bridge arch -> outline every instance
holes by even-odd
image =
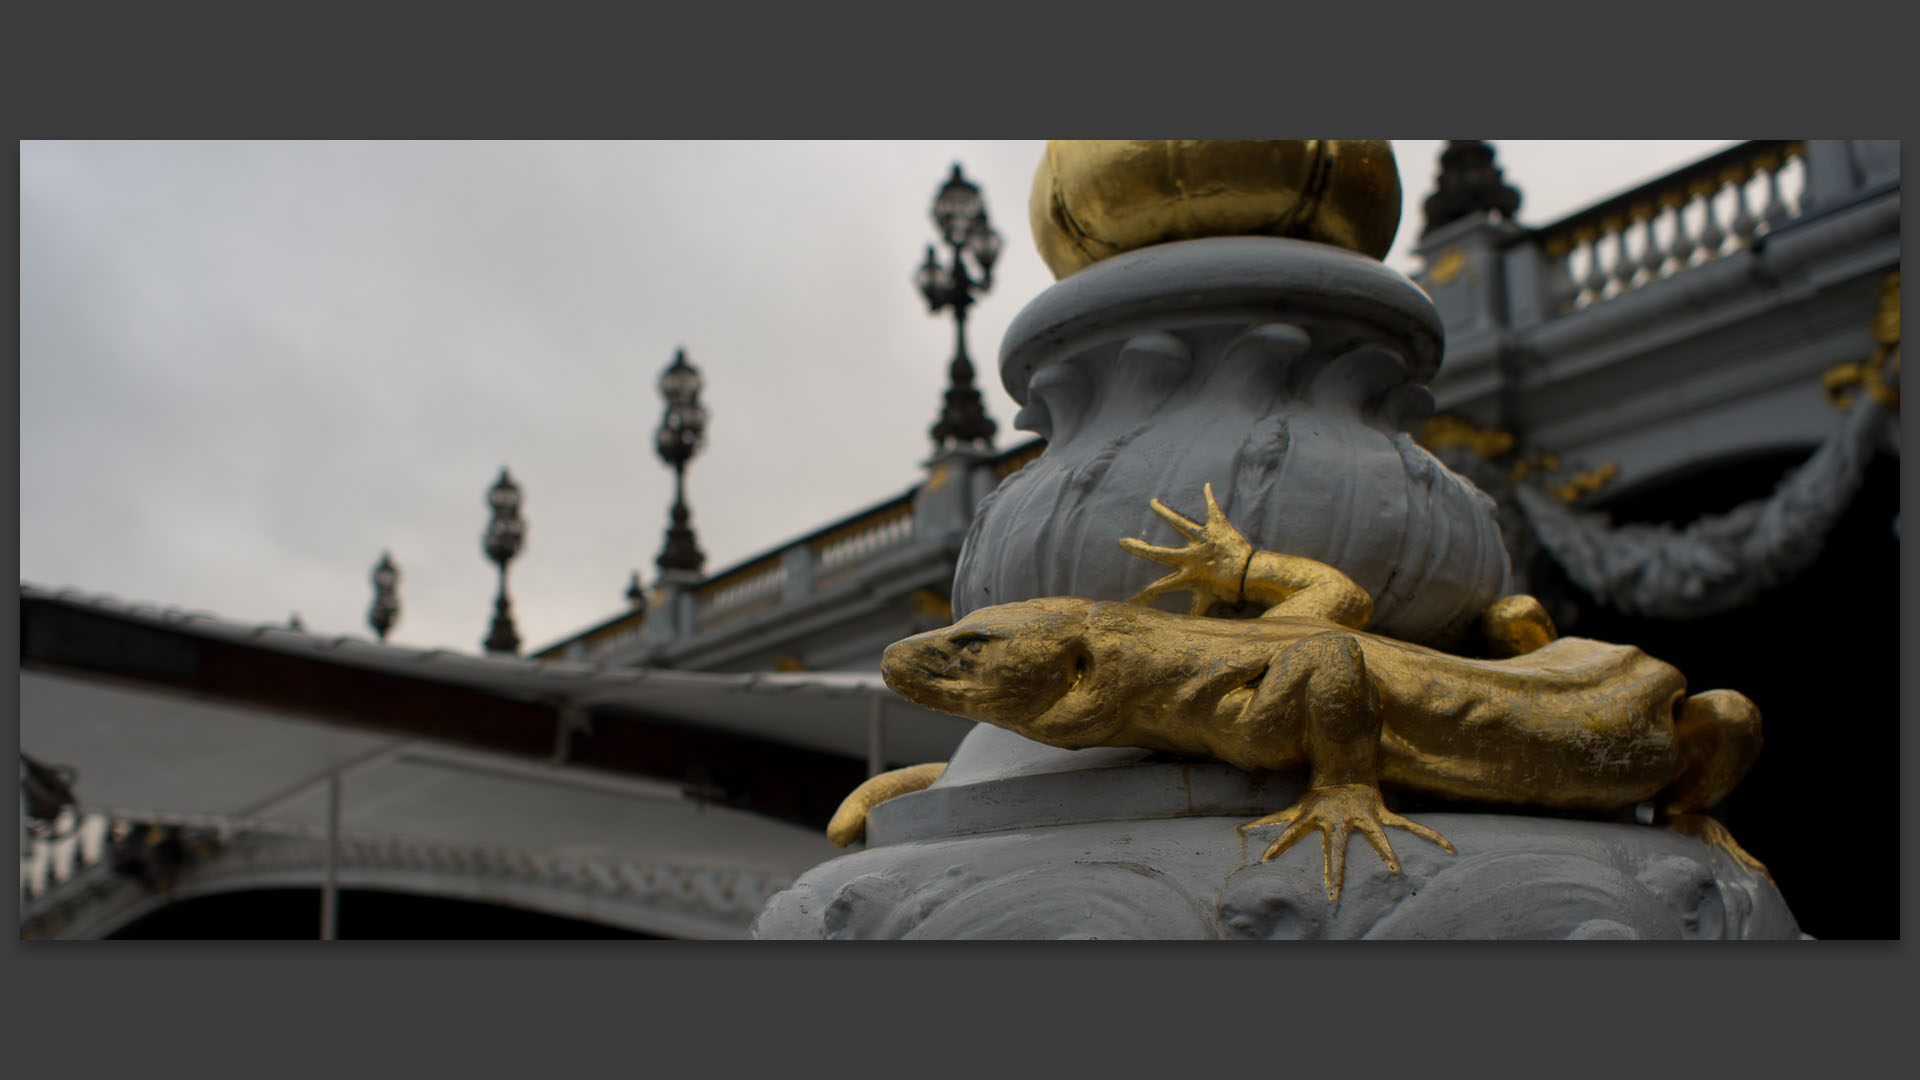
[[[511,937],[515,927],[530,933],[543,918],[582,926],[552,924],[553,936],[594,936],[578,932],[584,926],[607,928],[611,934],[675,938],[742,938],[764,901],[788,883],[786,879],[733,867],[638,863],[600,854],[566,856],[505,849],[439,847],[399,841],[354,837],[343,841],[335,880],[344,895],[396,897],[388,906],[445,904],[444,913],[478,921],[481,908],[493,910]],[[78,869],[54,891],[34,902],[23,922],[23,937],[95,939],[118,936],[151,918],[187,921],[192,912],[167,913],[171,909],[228,896],[228,903],[244,906],[245,894],[312,893],[313,937],[319,932],[318,892],[325,880],[325,845],[319,838],[248,833],[187,860],[165,879],[154,884],[114,871],[107,858]]]

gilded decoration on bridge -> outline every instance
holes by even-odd
[[[1864,390],[1869,397],[1881,404],[1896,408],[1899,403],[1898,385],[1900,361],[1899,273],[1895,271],[1884,281],[1880,306],[1873,321],[1871,333],[1876,346],[1871,357],[1863,362],[1842,364],[1828,370],[1823,379],[1823,386],[1831,402],[1842,411],[1852,408],[1854,390]]]
[[[1460,447],[1468,449],[1487,461],[1494,461],[1512,454],[1516,444],[1515,436],[1510,432],[1481,428],[1464,418],[1452,415],[1441,415],[1429,419],[1422,427],[1417,440],[1429,450],[1437,453]],[[1542,489],[1564,502],[1573,503],[1611,483],[1618,475],[1618,465],[1607,461],[1594,469],[1577,472],[1543,484]],[[1531,474],[1561,474],[1562,464],[1558,455],[1548,452],[1537,452],[1514,461],[1507,474],[1508,486],[1516,486]]]
[[[1675,828],[1700,837],[1758,868],[1722,828],[1698,814],[1726,796],[1750,768],[1760,747],[1760,716],[1752,701],[1728,689],[1689,695],[1681,672],[1633,647],[1557,635],[1544,611],[1530,597],[1508,596],[1489,607],[1482,623],[1494,657],[1459,656],[1365,631],[1373,598],[1343,573],[1319,561],[1255,549],[1221,512],[1208,485],[1202,524],[1153,501],[1154,510],[1190,542],[1177,548],[1123,538],[1122,549],[1173,568],[1125,604],[1057,596],[981,608],[950,627],[899,641],[886,651],[882,672],[889,686],[916,704],[997,726],[1061,748],[1130,747],[1218,760],[1251,771],[1309,770],[1310,787],[1293,807],[1241,825],[1242,832],[1284,825],[1262,856],[1272,860],[1311,832],[1321,832],[1327,898],[1338,901],[1349,837],[1357,831],[1396,874],[1400,869],[1384,826],[1392,825],[1453,852],[1444,836],[1385,807],[1380,785],[1451,799],[1589,811],[1620,811],[1651,800]],[[873,804],[933,782],[937,765],[878,777],[857,791],[836,819],[836,842],[848,842]],[[1175,614],[1149,606],[1159,595],[1191,593],[1189,613]],[[1256,618],[1211,618],[1208,611],[1247,602],[1265,606]]]

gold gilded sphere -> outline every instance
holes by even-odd
[[[1288,237],[1331,244],[1380,259],[1390,248],[1401,214],[1401,186],[1389,140],[1095,141],[1051,140],[1035,178],[1029,209],[1033,234],[1044,262],[1059,280],[1099,260],[1154,244],[1213,236],[1256,235]]]

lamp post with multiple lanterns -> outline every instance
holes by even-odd
[[[498,566],[499,586],[492,625],[484,646],[489,653],[515,654],[521,642],[514,627],[507,591],[507,563],[520,552],[525,540],[526,524],[521,514],[522,494],[504,466],[497,480],[487,494],[493,514],[483,540],[483,548],[488,558]]]
[[[696,542],[684,496],[684,474],[686,466],[703,444],[708,413],[698,399],[703,384],[699,373],[686,359],[684,349],[678,349],[672,364],[662,373],[659,389],[667,407],[656,433],[656,449],[661,459],[675,470],[675,498],[665,544],[655,563],[664,573],[697,575],[703,567],[704,557]]]
[[[934,200],[931,216],[950,255],[944,264],[931,243],[915,280],[932,313],[951,310],[955,321],[955,346],[942,415],[930,432],[938,449],[958,448],[990,449],[997,425],[985,412],[964,338],[967,313],[979,293],[989,290],[1002,239],[989,223],[979,187],[965,178],[958,163]],[[685,469],[703,447],[708,413],[699,399],[704,380],[688,361],[683,347],[662,374],[658,386],[666,407],[656,433],[656,452],[675,473],[675,495],[664,545],[655,562],[666,579],[696,580],[706,560],[696,541],[685,496]],[[504,466],[487,496],[493,514],[483,538],[483,551],[499,570],[493,622],[483,645],[489,653],[516,654],[520,646],[507,589],[507,567],[524,546],[527,525],[521,514],[522,493]],[[373,572],[374,600],[367,619],[383,643],[400,612],[397,591],[399,573],[386,552]],[[631,606],[642,611],[648,599],[635,573],[626,595]]]
[[[938,449],[961,446],[990,449],[996,425],[985,413],[966,348],[964,319],[977,291],[983,292],[991,288],[992,269],[1000,249],[1000,236],[990,227],[979,187],[965,179],[958,163],[936,197],[932,211],[933,222],[950,250],[950,261],[942,265],[931,243],[915,279],[933,314],[950,308],[956,323],[955,354],[949,368],[950,380],[941,417],[930,432]],[[969,258],[978,268],[977,279],[969,267]]]
[[[384,643],[400,612],[397,591],[399,572],[391,560],[390,553],[383,552],[382,558],[373,570],[374,600],[368,616],[369,623],[375,631],[380,641]]]

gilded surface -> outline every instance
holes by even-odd
[[[1437,286],[1447,285],[1461,274],[1465,268],[1466,262],[1464,255],[1457,249],[1448,249],[1436,261],[1428,272],[1428,280]]]
[[[1688,696],[1681,672],[1631,647],[1555,635],[1543,609],[1528,597],[1509,597],[1490,608],[1482,622],[1500,660],[1457,656],[1365,632],[1372,598],[1339,570],[1313,560],[1254,549],[1221,513],[1208,488],[1203,525],[1153,502],[1157,513],[1191,542],[1178,549],[1122,539],[1124,549],[1172,569],[1126,604],[1058,596],[979,609],[951,627],[906,639],[888,648],[881,671],[890,686],[916,704],[991,724],[1058,747],[1127,746],[1220,760],[1248,770],[1309,769],[1309,790],[1295,806],[1241,827],[1285,826],[1262,857],[1270,860],[1313,831],[1321,832],[1328,900],[1339,898],[1348,836],[1358,831],[1396,873],[1399,868],[1383,826],[1392,825],[1452,850],[1440,835],[1385,808],[1380,783],[1447,798],[1595,811],[1624,809],[1652,799],[1670,816],[1702,810],[1721,800],[1750,766],[1759,748],[1759,714],[1748,699],[1727,690]],[[1265,605],[1258,619],[1213,618],[1205,615],[1216,603]],[[1191,592],[1189,615],[1145,606],[1162,593]]]
[[[1899,401],[1898,385],[1900,361],[1899,275],[1896,271],[1883,282],[1881,303],[1871,327],[1875,348],[1868,361],[1842,364],[1828,370],[1823,377],[1823,386],[1831,402],[1843,411],[1852,407],[1854,390],[1863,389],[1874,401],[1897,408]]]
[[[1098,141],[1052,140],[1036,174],[1029,208],[1032,231],[1044,262],[1059,279],[1102,259],[1163,242],[1227,235],[1267,235],[1319,241],[1382,259],[1390,247],[1400,220],[1401,188],[1391,146],[1387,140],[1214,140]]]
[[[1557,498],[1571,503],[1607,485],[1618,475],[1617,463],[1607,462],[1594,469],[1575,474],[1563,483],[1550,485],[1545,489]]]
[[[865,831],[867,816],[872,807],[893,798],[929,787],[944,771],[947,764],[943,762],[916,765],[879,774],[867,780],[846,797],[828,824],[827,839],[836,846],[845,847],[861,839]]]
[[[915,590],[909,598],[913,611],[917,614],[932,616],[947,620],[951,619],[953,613],[949,594],[930,588],[923,587]]]
[[[1464,446],[1490,461],[1509,454],[1515,447],[1515,437],[1509,432],[1481,428],[1462,417],[1444,414],[1430,419],[1423,425],[1417,441],[1434,452]],[[1549,483],[1542,489],[1563,501],[1574,502],[1610,483],[1618,474],[1618,465],[1609,461],[1594,469],[1578,473],[1559,483]],[[1557,455],[1543,452],[1533,454],[1514,463],[1509,472],[1509,483],[1516,485],[1533,472],[1557,472],[1562,466]]]
[[[1491,460],[1505,455],[1514,449],[1515,436],[1508,432],[1482,428],[1458,416],[1443,414],[1426,420],[1417,440],[1428,449],[1436,452],[1464,445],[1484,458]]]

